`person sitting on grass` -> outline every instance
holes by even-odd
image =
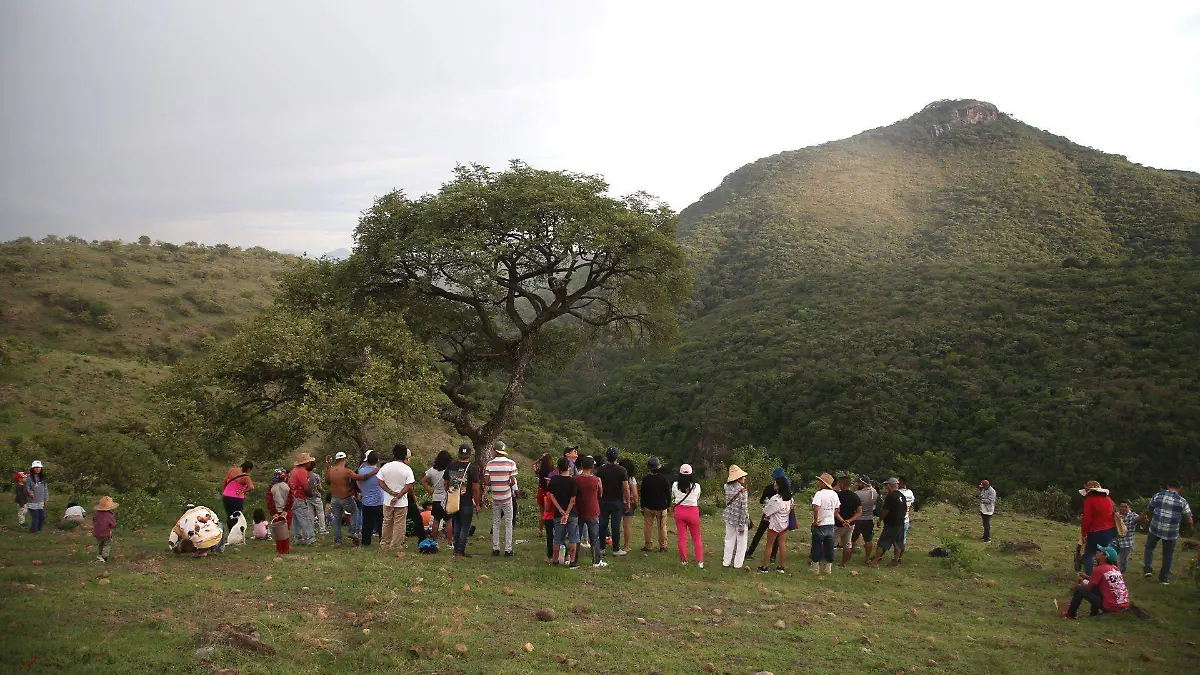
[[[252,534],[253,539],[258,540],[267,540],[269,537],[269,525],[264,512],[260,507],[253,512],[253,518],[254,522]]]
[[[1076,619],[1077,612],[1084,599],[1091,605],[1090,615],[1095,616],[1101,613],[1121,612],[1129,608],[1130,604],[1129,594],[1123,577],[1117,565],[1119,561],[1119,552],[1110,546],[1098,549],[1094,555],[1094,566],[1090,577],[1081,572],[1078,576],[1078,583],[1075,588],[1071,602],[1063,617],[1067,619]]]

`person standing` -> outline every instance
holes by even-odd
[[[439,539],[439,532],[444,531],[445,539],[448,544],[452,545],[452,530],[451,519],[445,510],[446,494],[444,478],[444,472],[453,459],[449,451],[441,450],[436,457],[432,466],[426,471],[421,480],[422,484],[430,494],[430,498],[432,502],[431,511],[433,532],[432,537],[435,541]]]
[[[644,520],[644,545],[641,551],[648,552],[654,550],[652,534],[657,531],[658,552],[666,552],[666,515],[670,504],[669,485],[667,478],[661,474],[661,462],[657,457],[651,457],[647,464],[650,473],[644,477],[640,491],[640,503]]]
[[[1114,516],[1116,509],[1109,495],[1109,490],[1104,488],[1096,481],[1090,481],[1078,492],[1084,496],[1083,513],[1081,524],[1081,541],[1086,546],[1083,554],[1084,571],[1090,576],[1094,562],[1094,555],[1097,550],[1111,545],[1116,536]]]
[[[873,486],[869,477],[864,475],[858,477],[856,495],[860,499],[861,514],[854,524],[854,531],[851,542],[852,552],[860,537],[864,540],[865,556],[865,562],[869,563],[872,556],[875,508],[879,498],[879,493]]]
[[[579,539],[577,508],[578,487],[575,480],[570,476],[571,466],[568,458],[564,456],[558,460],[558,472],[550,478],[547,497],[554,510],[555,527],[553,540],[554,554],[552,561],[555,565],[566,564],[573,568],[577,567],[577,550]],[[595,547],[592,554],[595,556]]]
[[[1117,535],[1112,546],[1119,552],[1119,562],[1118,566],[1122,574],[1126,574],[1129,557],[1135,545],[1136,528],[1140,519],[1137,513],[1132,510],[1129,502],[1122,502],[1118,508],[1117,518],[1121,519],[1126,529],[1126,535]]]
[[[41,460],[35,460],[31,463],[31,467],[27,482],[27,501],[26,505],[30,518],[30,533],[38,533],[44,528],[49,495],[48,481]]]
[[[494,457],[484,466],[484,482],[488,485],[492,503],[492,555],[496,557],[500,556],[500,529],[504,528],[504,557],[512,557],[514,491],[517,481],[518,466],[509,456],[506,444],[500,440],[493,445]]]
[[[291,472],[288,476],[288,485],[292,492],[293,499],[292,522],[292,536],[298,545],[313,545],[316,541],[312,503],[309,499],[312,495],[309,479],[309,472],[315,468],[315,459],[308,452],[301,452],[298,457]]]
[[[361,528],[362,546],[367,547],[371,545],[372,536],[377,532],[382,533],[384,494],[379,484],[378,454],[374,451],[369,451],[365,457],[364,462],[356,472],[355,480],[358,484],[361,495]]]
[[[871,568],[876,568],[888,549],[893,549],[893,559],[888,566],[893,567],[900,564],[901,548],[901,543],[904,533],[904,519],[907,509],[907,502],[899,490],[899,480],[893,476],[885,483],[887,494],[883,501],[882,513],[879,519],[882,532],[878,541],[874,556],[868,564]]]
[[[314,517],[314,524],[318,534],[323,535],[328,534],[328,524],[326,518],[326,510],[324,502],[322,486],[322,479],[320,473],[316,471],[310,470],[309,473],[310,501]]]
[[[14,474],[14,501],[17,508],[17,519],[19,527],[23,527],[26,525],[28,510],[27,505],[29,498],[29,492],[27,488],[27,475],[23,472],[18,472]]]
[[[580,461],[580,474],[574,478],[576,485],[576,497],[575,506],[581,538],[586,531],[592,554],[594,568],[608,567],[608,563],[603,560],[603,548],[600,527],[600,496],[603,489],[601,480],[593,474],[595,463],[592,457],[584,456]]]
[[[458,448],[458,459],[447,466],[443,479],[447,488],[459,490],[459,509],[453,516],[453,539],[454,557],[459,558],[471,557],[466,552],[474,513],[481,505],[480,473],[477,467],[470,465],[471,446],[464,443]]]
[[[393,461],[386,463],[379,470],[378,475],[380,489],[387,494],[383,508],[383,520],[380,544],[380,550],[406,547],[406,522],[409,503],[409,495],[413,492],[414,476],[407,462],[412,454],[405,444],[397,444],[392,448]]]
[[[1169,585],[1173,556],[1176,542],[1179,537],[1182,523],[1186,522],[1189,526],[1193,525],[1193,514],[1187,501],[1180,493],[1180,485],[1173,481],[1167,483],[1166,489],[1156,494],[1147,507],[1150,519],[1144,557],[1144,576],[1150,578],[1153,574],[1153,558],[1154,550],[1158,542],[1162,542],[1163,553],[1162,562],[1158,579],[1161,585]]]
[[[94,508],[93,525],[93,535],[96,541],[97,557],[96,562],[106,563],[112,554],[112,538],[115,527],[115,516],[112,512],[120,505],[110,497],[105,495]]]
[[[995,490],[986,478],[978,485],[979,493],[979,501],[981,517],[983,529],[983,542],[987,543],[991,543],[991,519],[994,514],[997,499],[997,495]]]
[[[763,518],[768,524],[768,537],[762,565],[757,568],[759,572],[766,573],[773,558],[777,557],[777,571],[785,574],[786,550],[786,536],[790,526],[791,515],[794,509],[794,504],[790,490],[790,483],[785,475],[780,475],[774,482],[774,493],[763,506]]]
[[[605,452],[606,463],[596,469],[596,475],[600,480],[603,487],[603,492],[599,504],[601,555],[605,553],[604,547],[611,536],[614,555],[626,555],[621,549],[621,538],[622,519],[630,500],[629,477],[627,471],[617,463],[619,452],[616,447],[609,447]]]
[[[536,502],[538,507],[542,514],[546,513],[545,495],[549,477],[554,471],[553,461],[549,452],[544,452],[533,464],[533,470],[536,477],[538,486],[536,496]],[[543,530],[540,527],[537,535],[539,539],[544,537]],[[547,551],[550,551],[553,542],[548,543]]]
[[[915,494],[908,486],[906,476],[898,476],[899,491],[905,500],[906,505],[903,536],[901,540],[899,550],[900,556],[896,561],[897,564],[901,564],[907,543],[907,539],[911,526],[911,517],[914,510],[915,498]]]
[[[350,519],[348,528],[351,541],[357,544],[359,540],[359,524],[357,504],[353,498],[353,489],[354,473],[347,466],[347,453],[339,451],[333,456],[333,463],[326,471],[326,479],[330,487],[331,497],[329,508],[333,521],[332,525],[335,545],[342,545],[342,522],[345,514],[349,514]]]
[[[700,514],[698,506],[701,490],[700,485],[693,480],[693,468],[687,464],[682,464],[679,470],[679,477],[672,487],[673,513],[677,530],[677,543],[682,564],[686,566],[689,562],[687,551],[687,541],[690,534],[694,552],[699,569],[704,569],[704,563],[702,535],[700,528]]]
[[[226,532],[233,526],[233,513],[245,513],[245,495],[253,489],[253,481],[248,473],[255,467],[251,461],[245,461],[239,466],[230,467],[225,476],[222,492],[222,500],[226,515]]]
[[[777,467],[772,471],[771,482],[765,486],[760,495],[760,505],[765,506],[772,496],[776,494],[776,487],[777,482],[781,477],[788,483],[790,495],[790,480],[787,479],[785,471],[782,467]],[[752,539],[747,551],[747,556],[752,558],[763,535],[768,531],[769,521],[765,515],[760,521],[754,537]],[[770,559],[774,561],[776,550],[770,550]]]
[[[293,518],[293,511],[294,501],[291,490],[288,484],[288,472],[282,468],[277,468],[273,470],[272,482],[267,494],[268,513],[270,514],[272,535],[275,541],[277,556],[290,553],[290,530]]]
[[[639,502],[639,488],[636,473],[636,467],[630,459],[624,458],[618,462],[628,474],[629,498],[622,519],[622,538],[623,546],[620,550],[627,554],[631,549],[633,520],[635,509]]]
[[[852,480],[848,474],[837,478],[838,490],[837,494],[840,504],[838,511],[835,515],[837,526],[835,530],[835,542],[842,547],[843,551],[840,566],[844,567],[853,555],[852,537],[857,521],[864,514],[861,501],[856,492],[850,489]]]
[[[817,490],[811,502],[813,515],[812,526],[811,560],[810,571],[814,573],[832,573],[834,554],[835,525],[840,502],[837,492],[833,488],[833,477],[827,473],[823,473],[815,479]]]
[[[736,465],[731,465],[728,470],[727,479],[724,485],[725,503],[723,518],[725,525],[725,535],[722,565],[727,568],[743,569],[748,539],[749,519],[748,492],[745,484],[748,473]]]

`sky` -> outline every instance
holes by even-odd
[[[1200,4],[1193,2],[820,3],[798,2],[324,2],[313,0],[238,2],[0,0],[0,239],[70,233],[89,239],[196,241],[319,253],[350,246],[358,215],[378,196],[398,187],[413,197],[439,189],[456,164],[475,162],[498,168],[517,158],[541,168],[602,174],[617,195],[644,189],[681,210],[740,166],[763,156],[833,140],[904,119],[935,99],[979,98],[1032,125],[1153,167],[1200,170]]]

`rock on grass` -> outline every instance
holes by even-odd
[[[544,608],[535,612],[535,617],[540,621],[547,622],[555,620],[557,616],[556,612],[552,609],[548,608]]]

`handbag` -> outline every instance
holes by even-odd
[[[446,495],[445,512],[451,515],[455,514],[461,509],[461,497],[467,477],[469,469],[469,462],[464,466],[462,477],[454,480],[455,485],[447,486]]]
[[[1128,535],[1128,530],[1126,522],[1116,509],[1114,509],[1113,516],[1117,534],[1120,537],[1124,537]]]

